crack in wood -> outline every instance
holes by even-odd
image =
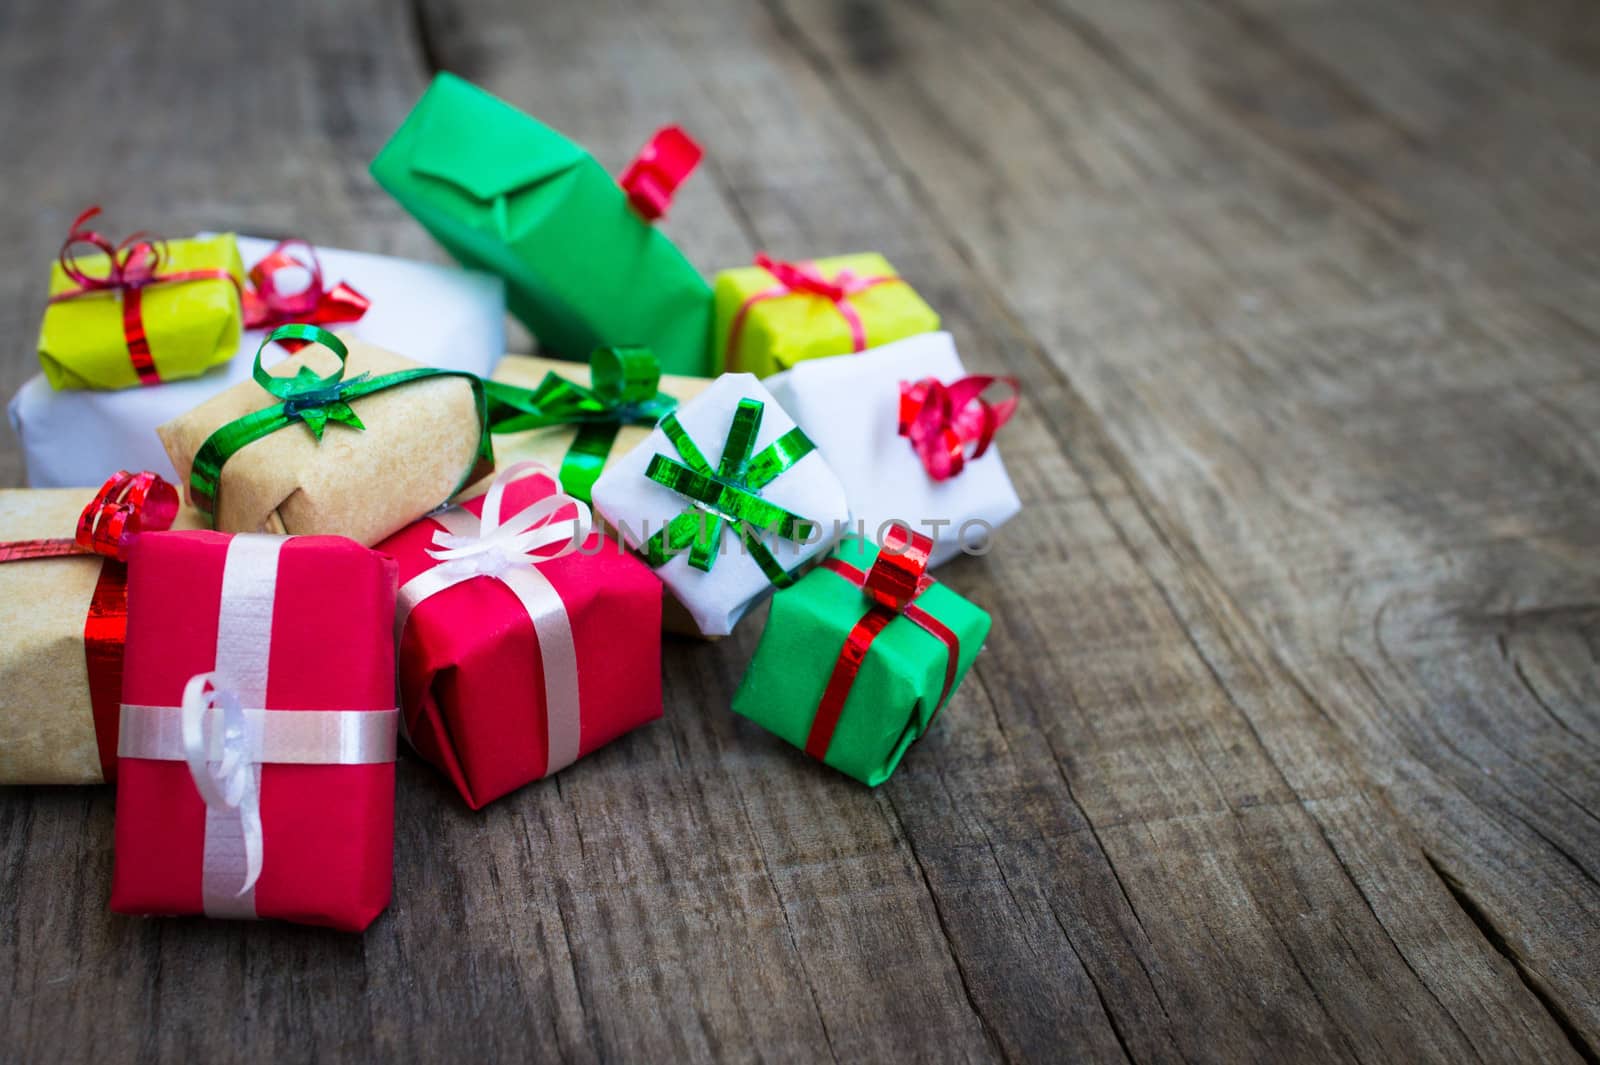
[[[1423,856],[1432,871],[1455,902],[1493,950],[1510,964],[1521,982],[1564,1034],[1576,1054],[1590,1065],[1600,1065],[1600,1054],[1565,1008],[1545,985],[1543,979],[1528,967],[1495,923],[1486,909],[1479,904],[1433,854],[1424,849]]]

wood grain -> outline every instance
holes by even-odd
[[[49,254],[78,206],[101,197],[120,222],[176,231],[221,226],[442,260],[425,236],[365,178],[364,165],[437,68],[460,72],[580,138],[615,169],[659,123],[682,121],[709,151],[666,226],[707,272],[751,256],[882,250],[946,317],[971,368],[1020,375],[1027,400],[1001,442],[1026,508],[988,556],[952,562],[944,579],[995,614],[989,646],[940,725],[876,793],[820,769],[726,710],[761,620],[721,642],[667,647],[667,719],[474,816],[414,759],[401,761],[395,906],[360,940],[283,927],[124,920],[105,913],[113,796],[103,789],[0,792],[0,1057],[18,1060],[359,1057],[603,1060],[1600,1061],[1600,481],[1597,273],[1598,38],[1584,5],[1294,0],[945,0],[923,4],[682,2],[282,4],[263,23],[211,5],[73,2],[0,10],[0,86],[29,105],[0,110],[4,157],[0,329],[20,340],[0,363],[0,387],[23,381]]]

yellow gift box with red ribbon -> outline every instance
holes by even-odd
[[[855,352],[940,328],[940,317],[897,273],[884,257],[875,253],[861,253],[801,262],[784,262],[759,254],[753,266],[722,271],[715,280],[715,365],[725,372],[751,372],[762,378],[786,369],[803,360]]]
[[[232,358],[241,342],[243,266],[233,234],[163,242],[138,233],[116,245],[87,226],[99,209],[90,209],[76,221],[52,270],[49,299],[37,344],[42,371],[53,388],[117,390],[195,376]]]

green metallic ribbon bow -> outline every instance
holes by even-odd
[[[414,381],[443,376],[464,378],[472,385],[481,433],[474,458],[451,496],[475,479],[479,470],[493,465],[493,453],[487,426],[487,402],[482,380],[467,372],[421,367],[376,376],[366,373],[344,380],[348,349],[333,333],[311,324],[290,324],[279,327],[266,336],[256,354],[253,371],[255,381],[281,402],[236,419],[213,432],[196,454],[191,474],[192,501],[215,525],[222,469],[228,459],[246,446],[296,422],[304,423],[319,443],[329,422],[337,422],[359,431],[365,428],[349,401]],[[323,345],[339,357],[339,369],[323,376],[302,365],[293,377],[272,376],[261,364],[262,354],[269,345],[284,338]]]
[[[748,551],[774,586],[782,588],[794,582],[795,576],[785,571],[761,538],[750,538],[745,532],[752,527],[799,543],[809,538],[817,524],[761,498],[759,492],[815,448],[798,426],[752,456],[764,412],[764,402],[745,398],[739,403],[727,436],[719,466],[714,470],[673,413],[664,417],[658,425],[676,449],[683,462],[658,454],[651,459],[644,476],[684,496],[693,503],[647,541],[644,552],[651,567],[659,567],[689,546],[689,565],[708,573],[720,553],[724,521],[738,524]]]
[[[489,403],[489,428],[492,433],[507,433],[555,426],[578,425],[578,432],[560,466],[559,477],[563,490],[587,503],[622,425],[654,425],[678,406],[676,398],[659,391],[660,361],[651,349],[643,347],[606,347],[595,350],[590,357],[591,384],[588,388],[551,371],[533,390],[491,380],[485,382]]]

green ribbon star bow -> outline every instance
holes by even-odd
[[[494,433],[507,433],[555,426],[578,425],[578,433],[561,464],[559,478],[564,491],[589,503],[593,484],[600,475],[622,425],[654,425],[678,406],[676,398],[658,391],[661,372],[658,357],[647,347],[604,347],[590,354],[591,386],[587,388],[551,371],[533,390],[492,380],[484,382],[489,402],[489,430]]]
[[[255,381],[281,402],[236,419],[215,430],[200,448],[194,460],[190,479],[193,503],[215,524],[222,469],[229,458],[250,444],[299,421],[305,425],[319,443],[329,422],[338,422],[360,432],[365,428],[349,402],[412,381],[444,376],[464,378],[472,385],[481,433],[474,458],[450,496],[460,491],[494,463],[487,423],[487,403],[482,380],[471,373],[423,367],[376,376],[365,373],[347,380],[343,378],[349,350],[333,333],[311,324],[288,324],[275,329],[263,341],[256,354],[253,371]],[[338,356],[339,369],[323,376],[302,365],[293,377],[272,376],[262,365],[261,357],[268,345],[280,339],[296,339],[322,345]]]
[[[793,583],[795,576],[784,569],[761,538],[745,535],[751,527],[799,543],[809,539],[817,524],[759,497],[760,491],[814,449],[814,445],[797,426],[752,457],[764,412],[764,402],[745,398],[739,403],[727,436],[719,466],[714,470],[673,413],[665,416],[659,425],[682,459],[682,463],[660,454],[653,456],[644,475],[688,499],[693,503],[647,541],[644,551],[651,567],[660,567],[688,546],[690,566],[708,573],[720,553],[724,521],[738,524],[747,550],[773,585],[781,588]]]

